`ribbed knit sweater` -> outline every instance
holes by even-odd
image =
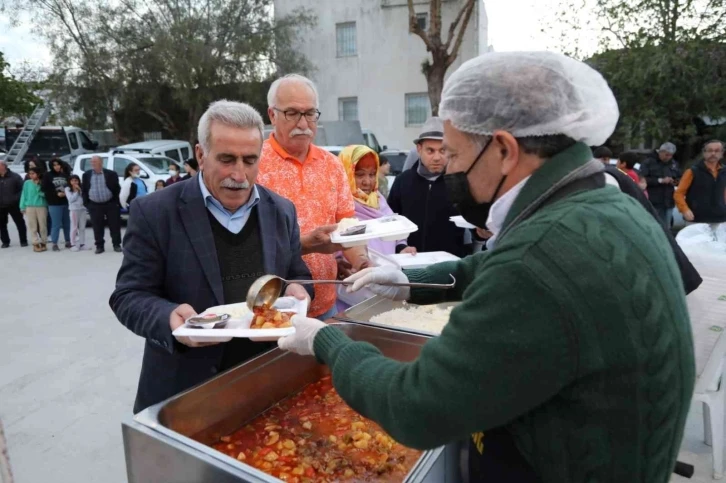
[[[690,325],[682,284],[672,252],[658,223],[637,203],[611,186],[575,194],[547,205],[506,233],[492,251],[406,273],[411,281],[446,283],[449,273],[456,275],[457,287],[444,294],[414,289],[411,302],[420,303],[460,300],[442,334],[426,343],[417,360],[405,364],[386,358],[373,345],[352,341],[334,327],[323,328],[314,341],[316,356],[330,366],[337,391],[355,410],[379,423],[399,442],[415,448],[431,448],[466,438],[473,433],[503,426],[512,434],[518,448],[544,483],[604,482],[668,482],[680,444],[694,384],[694,361]],[[505,226],[556,182],[592,158],[586,145],[579,144],[548,161],[532,175],[509,212]]]

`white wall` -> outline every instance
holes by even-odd
[[[317,15],[318,27],[304,36],[304,43],[298,47],[313,64],[316,70],[312,76],[319,88],[322,120],[338,120],[338,98],[357,96],[359,119],[363,128],[373,130],[380,143],[393,148],[408,149],[421,130],[420,126],[405,127],[405,93],[427,93],[426,79],[421,72],[421,64],[428,56],[423,42],[419,37],[408,33],[408,10],[404,0],[275,0],[275,15],[281,18],[300,6],[310,9]],[[357,22],[357,56],[336,58],[336,23]],[[464,61],[476,56],[479,49],[479,37],[484,30],[479,24],[479,18],[476,13],[471,20],[458,59],[449,70],[449,75]],[[443,2],[443,32],[446,33],[461,5],[461,0],[452,0]],[[416,9],[420,12],[428,12],[428,2],[417,1]]]

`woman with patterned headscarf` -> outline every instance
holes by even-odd
[[[343,149],[339,155],[345,169],[351,190],[355,200],[355,217],[360,220],[376,219],[394,214],[385,199],[378,190],[379,160],[378,154],[366,145],[352,145]],[[406,239],[400,241],[388,242],[381,240],[370,240],[368,247],[382,254],[395,254],[397,245],[406,244]],[[416,253],[415,246],[404,249],[401,253]]]

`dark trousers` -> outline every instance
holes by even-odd
[[[10,216],[16,225],[21,243],[27,243],[27,234],[26,225],[22,214],[19,208],[19,204],[16,204],[4,207],[0,207],[0,241],[4,244],[10,244],[10,239],[8,229],[8,216]]]
[[[121,245],[121,237],[120,230],[121,226],[120,207],[117,202],[111,201],[104,203],[96,203],[91,201],[87,207],[89,212],[95,239],[95,244],[97,248],[104,248],[105,241],[104,234],[105,223],[108,224],[111,235],[112,243],[114,247]]]

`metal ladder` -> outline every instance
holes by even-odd
[[[17,163],[21,162],[27,152],[34,137],[40,128],[45,122],[49,116],[51,108],[50,104],[39,104],[34,110],[30,117],[10,149],[7,155],[6,160],[8,164]]]

